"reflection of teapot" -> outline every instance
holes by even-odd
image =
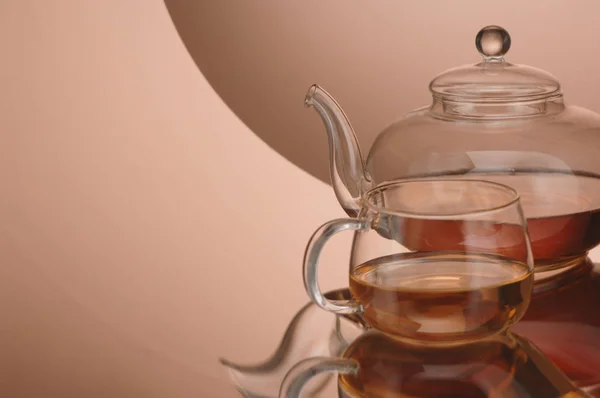
[[[381,397],[470,397],[474,398],[485,397],[583,397],[590,396],[580,390],[530,343],[522,337],[508,333],[465,346],[440,348],[405,345],[373,330],[358,337],[345,351],[342,358],[310,358],[299,363],[285,376],[280,393],[281,398],[298,398],[305,384],[317,374],[337,372],[339,396],[346,398]]]
[[[311,86],[304,103],[318,111],[329,135],[331,181],[339,202],[349,215],[356,216],[361,209],[360,196],[369,188],[392,180],[451,175],[456,177],[488,179],[509,185],[518,190],[522,196],[525,214],[529,220],[533,251],[537,266],[557,266],[582,260],[600,241],[600,115],[584,109],[564,104],[560,84],[553,76],[539,69],[507,62],[504,57],[510,46],[510,36],[503,28],[492,26],[480,31],[476,39],[477,48],[483,57],[482,62],[449,70],[437,76],[429,85],[433,99],[430,105],[407,114],[384,129],[379,135],[364,162],[353,128],[340,106],[326,91],[316,85]]]
[[[476,47],[483,58],[481,62],[448,70],[432,80],[429,87],[432,94],[432,104],[407,114],[386,127],[378,136],[364,161],[355,135],[348,118],[332,96],[318,86],[312,86],[306,95],[305,106],[314,108],[321,116],[329,137],[331,181],[339,203],[352,218],[361,214],[363,196],[369,189],[391,181],[446,176],[489,180],[511,186],[519,192],[528,227],[536,269],[534,295],[528,311],[514,329],[539,345],[547,356],[554,360],[568,376],[582,385],[600,387],[600,309],[597,305],[600,294],[600,265],[594,266],[587,258],[588,252],[600,243],[600,114],[564,103],[560,84],[553,76],[539,69],[510,63],[504,57],[510,47],[511,39],[505,30],[495,25],[481,29],[476,38]],[[558,330],[588,349],[576,355],[570,342],[559,339],[545,339],[546,334]],[[433,234],[444,233],[433,229],[420,239],[430,242],[440,241]]]
[[[288,326],[279,345],[269,358],[259,363],[243,365],[223,358],[219,361],[225,368],[232,382],[243,397],[250,398],[275,398],[285,375],[295,364],[309,357],[328,355],[341,355],[350,343],[367,328],[366,324],[358,314],[340,316],[324,311],[310,301],[298,311]],[[352,298],[347,289],[328,291],[324,296],[331,300],[347,300]],[[326,377],[313,384],[311,388],[304,388],[312,393],[318,393],[329,379]]]

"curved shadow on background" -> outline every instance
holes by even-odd
[[[589,20],[590,7],[559,6],[547,11],[548,24],[537,24],[534,31],[529,27],[531,18],[538,18],[542,0],[524,3],[517,0],[506,0],[503,8],[475,0],[467,0],[458,8],[447,2],[345,2],[341,0],[310,2],[163,0],[177,31],[193,60],[217,93],[237,116],[270,147],[299,167],[329,184],[327,136],[317,114],[303,107],[304,96],[312,83],[320,84],[339,101],[351,120],[365,156],[379,131],[406,112],[431,102],[428,85],[432,78],[448,68],[479,62],[480,57],[474,45],[476,32],[485,24],[498,23],[509,29],[514,40],[509,62],[525,63],[558,73],[563,70],[562,83],[581,87],[580,95],[589,98],[583,101],[570,89],[569,98],[583,106],[594,109],[598,98],[587,88],[594,85],[590,75],[584,76],[572,65],[572,59],[587,59],[586,64],[598,61],[590,57],[585,45],[570,47],[568,57],[556,57],[556,42],[566,43],[571,39],[593,44],[599,36],[590,34],[590,23],[571,23],[563,17],[566,9],[574,19]],[[398,148],[399,154],[410,149]],[[493,22],[489,17],[493,8]]]
[[[402,69],[407,63],[398,48],[421,47],[404,30],[405,21],[415,16],[402,16],[402,4],[372,5],[329,2],[307,4],[301,2],[165,0],[168,11],[183,42],[195,63],[218,94],[236,115],[268,145],[299,167],[329,184],[327,136],[320,119],[314,111],[305,109],[303,103],[306,92],[313,83],[320,83],[337,98],[347,112],[357,132],[363,151],[368,150],[378,131],[401,114],[428,100],[427,85],[432,75],[421,63],[409,78]],[[405,91],[412,84],[421,95],[407,95]],[[383,17],[389,12],[398,14],[392,19]],[[432,70],[439,71],[439,62],[432,65]],[[399,53],[390,58],[390,52]]]

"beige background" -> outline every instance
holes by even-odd
[[[305,241],[322,221],[343,215],[329,187],[289,163],[251,133],[218,98],[187,54],[161,1],[139,0],[92,1],[35,1],[14,0],[0,2],[0,38],[3,51],[0,148],[2,192],[0,196],[0,397],[13,398],[161,398],[168,397],[213,398],[238,396],[232,388],[223,392],[226,376],[216,361],[220,355],[242,363],[263,360],[274,349],[293,314],[307,301],[301,281],[301,262]],[[339,238],[328,252],[329,263],[341,263],[323,275],[325,286],[332,287],[344,271],[349,237]]]
[[[330,187],[296,167],[264,143],[230,111],[197,68],[180,39],[163,2],[156,0],[55,1],[7,0],[0,2],[0,44],[2,49],[0,111],[0,353],[0,396],[13,398],[128,397],[236,397],[216,359],[221,356],[245,363],[265,358],[276,345],[293,313],[307,301],[301,282],[300,264],[305,242],[315,228],[325,220],[342,215]],[[472,36],[480,25],[497,21],[491,13],[479,21],[467,5],[440,11],[420,25],[419,38],[436,26],[433,50],[389,29],[410,22],[416,2],[403,2],[404,8],[393,13],[371,7],[363,12],[353,4],[337,26],[361,15],[352,39],[364,40],[334,66],[315,65],[288,88],[281,64],[269,63],[277,96],[261,103],[261,108],[294,103],[298,112],[277,130],[288,138],[297,125],[305,143],[292,153],[314,160],[323,172],[325,141],[318,119],[300,108],[305,86],[315,80],[329,87],[347,107],[360,131],[373,131],[385,116],[411,108],[428,99],[423,85],[430,75],[452,63],[473,59]],[[554,71],[567,86],[571,100],[594,106],[600,59],[593,54],[598,35],[591,2],[545,2],[542,19],[526,19],[519,8],[510,27],[519,60],[531,61],[527,48],[537,42],[538,65]],[[343,284],[349,236],[337,238],[326,252],[322,286],[326,288]],[[248,48],[244,70],[248,79],[266,80],[267,74],[253,74],[269,62]],[[297,38],[288,57],[300,57],[307,47],[321,43],[320,53],[329,55],[331,42],[316,40],[314,31],[308,43]],[[231,55],[233,38],[214,37],[213,47]],[[441,57],[439,45],[459,39],[464,52],[449,51]],[[323,4],[302,2],[304,16],[318,14]],[[527,33],[528,23],[544,29],[542,37]],[[238,89],[242,104],[252,90],[240,83]],[[266,135],[275,132],[267,126],[254,130],[275,147]],[[373,57],[374,48],[391,55],[386,62]],[[370,37],[380,34],[390,39],[373,47]],[[555,31],[551,27],[568,16],[574,21]],[[288,16],[280,28],[307,20]],[[335,43],[345,42],[349,30],[342,30]],[[267,92],[246,103],[255,107]],[[376,79],[393,71],[394,81]],[[546,32],[561,44],[548,44]],[[252,2],[261,11],[267,3]],[[377,95],[387,87],[383,102]],[[387,51],[393,42],[398,52]],[[405,55],[401,64],[395,56]]]
[[[506,58],[511,62],[532,65],[554,74],[563,86],[567,102],[600,111],[600,58],[597,54],[600,32],[597,26],[600,2],[593,0],[504,0],[492,1],[470,0],[441,1],[437,0],[317,1],[226,0],[214,1],[190,0],[165,0],[183,40],[203,74],[228,105],[256,134],[285,157],[325,182],[329,182],[327,138],[320,119],[315,111],[302,108],[303,97],[311,84],[318,83],[333,95],[346,111],[356,131],[365,156],[379,131],[404,113],[431,102],[428,85],[432,78],[448,68],[479,62],[481,58],[475,47],[475,36],[482,27],[493,24],[503,26],[512,36],[512,46]]]

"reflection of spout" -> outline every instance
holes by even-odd
[[[358,141],[351,125],[343,110],[331,95],[317,85],[312,85],[306,95],[304,103],[306,107],[314,107],[321,117],[326,129],[329,138],[330,160],[330,178],[337,198],[344,209],[350,216],[356,216],[360,208],[359,200],[362,193],[370,187],[370,179],[366,173]]]
[[[225,359],[219,360],[227,370],[232,381],[242,395],[247,398],[276,398],[283,380],[288,371],[298,362],[309,357],[322,356],[337,356],[341,354],[354,337],[362,331],[362,321],[358,318],[342,318],[319,308],[312,302],[303,307],[293,318],[274,354],[265,361],[251,365],[245,365],[237,364]],[[327,297],[333,299],[347,298],[349,293],[347,289],[326,293]],[[316,393],[326,385],[328,377],[312,385],[312,393]]]

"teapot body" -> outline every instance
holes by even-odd
[[[561,101],[555,101],[553,113],[515,119],[498,117],[493,121],[464,119],[464,115],[445,115],[444,104],[436,104],[409,114],[389,126],[377,137],[366,159],[366,171],[375,187],[390,181],[443,177],[490,180],[510,186],[518,190],[528,224],[533,253],[537,270],[554,269],[584,261],[588,252],[600,243],[600,115],[578,107],[564,107]],[[508,108],[514,105],[501,105]]]

